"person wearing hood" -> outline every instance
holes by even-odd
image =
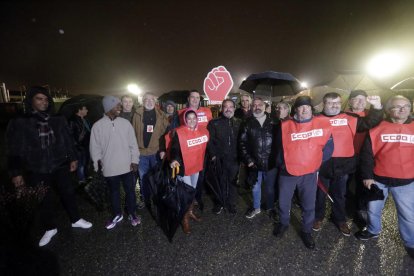
[[[282,237],[289,227],[290,221],[290,213],[293,195],[297,188],[299,200],[302,211],[302,222],[301,237],[306,247],[310,249],[315,249],[315,242],[312,236],[312,226],[315,216],[315,202],[317,187],[317,175],[322,162],[328,160],[332,154],[334,147],[331,132],[331,127],[329,123],[319,116],[314,116],[311,100],[310,96],[299,96],[295,101],[292,110],[292,119],[282,121],[276,133],[275,144],[277,155],[276,162],[279,169],[279,212],[280,222],[276,226],[273,233],[276,237]]]
[[[371,105],[371,109],[367,117],[359,117],[353,114],[341,112],[341,108],[342,100],[340,95],[334,91],[323,96],[323,109],[321,117],[331,124],[333,140],[334,138],[335,148],[331,159],[323,164],[320,170],[319,179],[322,183],[330,192],[333,198],[332,211],[332,220],[339,230],[344,236],[350,236],[351,231],[346,221],[345,198],[346,200],[347,183],[349,174],[354,173],[356,168],[356,164],[354,144],[354,139],[357,132],[364,132],[379,124],[383,118],[383,111],[380,96],[370,96],[366,99]],[[314,231],[320,231],[322,227],[325,214],[326,193],[318,188],[316,200],[315,221],[312,227]]]
[[[237,191],[236,187],[239,168],[238,147],[238,137],[241,123],[240,119],[234,117],[235,103],[229,99],[225,99],[222,103],[221,111],[221,116],[210,121],[207,127],[210,134],[210,140],[208,144],[208,150],[211,161],[221,162],[222,166],[222,170],[224,173],[224,178],[220,177],[220,181],[221,191],[228,190],[228,195],[222,195],[225,206],[223,204],[220,200],[216,199],[215,206],[213,210],[214,214],[220,214],[224,208],[227,208],[228,212],[232,214],[236,214],[236,201]]]
[[[207,128],[198,126],[198,122],[197,111],[188,108],[184,115],[185,121],[185,125],[183,125],[174,130],[174,132],[171,143],[171,152],[170,150],[171,158],[170,167],[173,168],[179,167],[180,177],[184,183],[196,189],[200,171],[204,170],[204,161],[207,144],[209,140],[209,133]],[[194,201],[193,201],[183,218],[182,225],[184,233],[189,234],[190,232],[189,219],[200,221],[200,219],[193,213],[194,205]]]
[[[373,191],[375,184],[382,192],[385,199],[369,201],[368,206],[368,212],[367,228],[355,234],[358,239],[363,241],[378,238],[382,230],[381,223],[381,218],[383,209],[388,196],[391,192],[397,211],[399,232],[407,252],[411,258],[414,258],[414,164],[413,160],[414,148],[413,138],[414,136],[414,123],[410,117],[412,108],[410,100],[400,95],[396,95],[391,97],[385,105],[385,110],[387,114],[387,118],[376,127],[370,130],[360,152],[360,160],[361,174],[365,188]]]
[[[42,184],[47,191],[40,205],[40,213],[41,227],[46,231],[39,242],[39,246],[46,246],[57,232],[53,191],[56,190],[69,217],[72,227],[89,228],[93,225],[80,217],[76,202],[75,194],[71,180],[70,173],[76,171],[78,164],[76,150],[67,121],[63,116],[52,114],[53,108],[53,100],[48,91],[43,87],[31,87],[28,91],[24,100],[25,108],[25,116],[10,120],[6,133],[8,168],[9,174],[17,192],[22,191],[27,187],[41,188]]]
[[[108,230],[114,228],[119,222],[123,220],[123,213],[121,207],[120,196],[120,183],[122,182],[125,194],[125,199],[128,218],[132,226],[138,225],[141,221],[140,217],[135,214],[135,204],[136,200],[135,191],[135,179],[134,174],[138,171],[139,156],[139,152],[134,131],[129,121],[119,116],[121,111],[121,104],[119,98],[112,96],[105,96],[102,101],[102,104],[105,112],[102,118],[97,121],[93,126],[91,131],[90,146],[90,152],[95,171],[101,170],[110,190],[110,196],[112,207],[112,216],[105,226]]]
[[[253,116],[246,119],[242,124],[240,133],[239,144],[241,158],[248,171],[257,173],[257,179],[252,188],[253,206],[246,214],[246,218],[251,219],[261,213],[261,190],[262,180],[265,184],[266,211],[270,217],[274,214],[275,183],[277,171],[275,165],[275,154],[273,144],[275,128],[275,121],[265,115],[265,104],[262,98],[255,98],[253,101]]]

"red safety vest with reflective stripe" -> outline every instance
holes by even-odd
[[[369,131],[375,163],[374,170],[375,175],[387,177],[391,178],[410,179],[414,178],[414,122],[407,124],[400,124],[383,121],[376,127]]]
[[[334,151],[331,157],[350,157],[354,156],[355,152],[353,143],[356,132],[357,122],[357,118],[349,115],[345,113],[341,113],[333,117],[324,116],[324,118],[327,119],[332,127],[332,135],[334,142]]]
[[[314,172],[318,170],[322,162],[323,153],[323,149],[331,135],[331,126],[327,120],[318,116],[319,117],[313,117],[310,122],[302,123],[298,123],[293,120],[281,121],[282,137],[282,144],[284,152],[284,159],[287,172],[292,175],[300,176]]]
[[[209,131],[205,128],[198,128],[194,131],[190,130],[187,126],[182,126],[178,128],[177,127],[176,132],[178,136],[184,165],[184,175],[191,175],[200,171],[203,170],[205,152],[206,152],[207,143],[209,139]]]
[[[212,120],[212,113],[210,109],[206,107],[200,107],[196,110],[198,121],[198,126],[206,128],[207,126],[209,121]],[[186,108],[178,111],[179,121],[180,119],[180,125],[185,125],[184,117],[185,111],[186,111],[190,108]]]

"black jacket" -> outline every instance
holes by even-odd
[[[77,160],[76,152],[73,141],[66,119],[62,116],[51,116],[49,120],[49,127],[54,131],[55,141],[47,148],[42,150],[37,125],[38,118],[32,115],[28,114],[26,116],[14,119],[10,121],[6,131],[6,137],[8,164],[9,173],[11,177],[21,175],[26,171],[41,173],[51,173],[56,169],[64,165],[68,165],[70,161]]]
[[[333,178],[350,174],[355,172],[356,168],[356,157],[355,156],[351,157],[333,157],[327,161],[322,164],[320,171],[321,175],[327,178]],[[359,132],[363,132],[368,130],[378,125],[382,121],[384,113],[383,114],[383,109],[378,110],[371,108],[367,117],[361,117],[356,114],[352,113],[345,113],[354,117],[358,117],[356,130]],[[321,116],[333,117],[322,113]],[[340,144],[335,143],[335,147],[340,147]],[[349,143],[353,143],[353,141],[349,141]]]
[[[242,123],[239,141],[239,148],[242,160],[247,165],[252,162],[253,162],[259,171],[267,171],[275,167],[275,150],[272,144],[274,137],[276,121],[267,117],[262,127],[256,117],[251,117]]]
[[[379,176],[375,175],[373,171],[375,165],[375,161],[372,148],[372,143],[369,135],[368,134],[361,149],[360,156],[360,165],[361,175],[362,179],[373,179],[381,183],[386,185],[395,187],[396,186],[400,186],[409,184],[414,182],[414,179],[391,178],[389,177]],[[404,124],[408,124],[412,122],[412,118],[408,118]]]
[[[71,117],[69,121],[69,125],[72,135],[73,136],[75,145],[78,151],[89,151],[90,132],[91,130],[89,122],[86,121],[89,127],[89,129],[85,126],[83,121],[81,117],[75,114],[75,115]]]
[[[212,120],[208,124],[207,128],[210,134],[210,138],[207,149],[209,153],[210,157],[215,157],[228,161],[237,163],[239,159],[238,156],[238,137],[240,129],[241,120],[233,117],[234,118],[229,119],[223,116]]]

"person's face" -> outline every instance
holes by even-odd
[[[312,109],[310,105],[303,105],[296,108],[296,114],[298,119],[301,120],[307,120],[311,118],[312,116]]]
[[[227,101],[223,104],[222,109],[222,113],[226,118],[231,119],[234,115],[235,108],[233,103],[228,101]]]
[[[88,110],[86,106],[84,106],[80,109],[79,110],[79,116],[83,117],[87,116]]]
[[[122,100],[122,108],[123,112],[131,112],[133,106],[133,102],[132,98],[128,97],[124,97]]]
[[[186,122],[188,127],[192,129],[196,129],[195,128],[197,124],[197,118],[195,114],[193,113],[188,113],[186,116]]]
[[[191,92],[188,98],[189,106],[194,109],[198,109],[200,102],[200,94],[197,92]]]
[[[359,95],[355,97],[350,99],[349,102],[350,109],[355,112],[361,112],[365,110],[367,104],[366,97],[362,95]]]
[[[404,99],[396,99],[392,101],[392,103],[391,107],[388,111],[390,116],[392,120],[406,121],[410,115],[411,111],[411,103]]]
[[[284,104],[278,104],[276,107],[276,115],[279,119],[283,119],[287,117],[289,112],[289,111],[288,107]]]
[[[121,104],[122,103],[118,103],[117,105],[108,112],[108,116],[111,117],[118,117],[122,109]]]
[[[155,97],[152,95],[146,95],[144,99],[143,98],[143,103],[145,110],[151,110],[155,108]]]
[[[271,112],[271,106],[270,105],[266,107],[265,110],[269,115]]]
[[[326,98],[324,103],[324,107],[323,110],[326,115],[330,115],[330,116],[339,114],[341,110],[341,107],[342,101],[340,97],[338,97],[333,99],[331,98]]]
[[[174,112],[174,106],[172,105],[168,105],[167,104],[166,109],[167,114],[173,114]]]
[[[47,96],[43,94],[39,93],[37,95],[36,93],[32,99],[32,109],[38,112],[43,112],[47,110],[49,105],[49,101]]]
[[[264,102],[261,100],[254,100],[253,103],[253,113],[256,114],[260,114],[264,112],[265,106]]]
[[[244,109],[250,109],[250,100],[248,96],[242,96],[241,99],[241,105],[243,108]]]

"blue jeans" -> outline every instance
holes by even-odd
[[[368,219],[367,230],[373,234],[379,234],[381,231],[381,214],[389,192],[392,194],[397,210],[399,231],[405,246],[410,248],[414,247],[414,181],[408,185],[394,187],[390,187],[378,182],[374,183],[384,192],[384,200],[368,201]]]
[[[182,177],[182,181],[186,184],[194,188],[195,189],[196,189],[199,176],[199,173],[196,173],[191,175],[185,176]]]
[[[155,153],[154,155],[140,156],[139,165],[138,172],[139,170],[140,182],[140,188],[141,194],[146,202],[150,200],[151,195],[148,178],[148,172],[152,169],[158,164],[159,160],[159,159]]]
[[[258,171],[258,177],[257,181],[253,187],[252,191],[253,201],[253,208],[258,209],[260,208],[261,202],[261,186],[263,179],[265,183],[265,186],[266,210],[275,208],[274,207],[275,189],[275,184],[277,172],[276,168],[275,168],[265,172],[267,171]]]
[[[298,191],[299,198],[302,211],[302,231],[306,233],[311,233],[315,215],[315,202],[317,186],[317,173],[313,173],[300,176],[279,175],[279,209],[280,223],[283,225],[288,226],[290,222],[290,217],[291,203],[296,188]]]
[[[125,194],[126,207],[128,214],[132,215],[135,214],[135,204],[136,200],[135,195],[135,184],[134,180],[133,171],[125,174],[109,177],[105,177],[110,190],[110,195],[112,207],[113,215],[115,216],[123,213],[121,209],[120,196],[120,182],[122,182]]]

